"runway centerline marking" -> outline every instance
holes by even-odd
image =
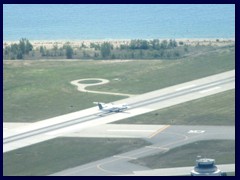
[[[117,132],[155,132],[155,130],[119,130],[109,129],[106,131]]]
[[[147,137],[150,138],[151,138],[155,136],[161,132],[171,126],[169,125],[167,125],[159,129],[155,132],[149,136]]]
[[[194,84],[192,85],[190,85],[183,87],[175,89],[175,91],[178,91],[186,89],[197,86]]]
[[[204,93],[208,92],[222,88],[218,86],[219,87],[215,87],[201,91],[200,92],[200,93]]]

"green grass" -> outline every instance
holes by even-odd
[[[8,152],[3,154],[3,175],[6,176],[10,175],[13,176],[45,175],[47,175],[69,168],[84,164],[89,162],[98,160],[117,154],[125,152],[145,146],[150,144],[149,142],[139,139],[135,139],[105,138],[59,138],[40,143],[27,147]]]
[[[134,94],[139,94],[155,90],[169,86],[229,70],[235,69],[235,51],[233,47],[229,51],[209,52],[198,56],[190,57],[179,60],[150,60],[116,61],[47,61],[3,61],[4,70],[3,74],[4,78],[3,91],[4,102],[3,106],[4,110],[4,122],[32,122],[88,108],[93,106],[92,102],[96,101],[109,102],[125,98],[124,96],[118,96],[98,94],[86,93],[77,91],[77,88],[69,83],[73,80],[87,78],[102,78],[109,79],[110,83],[99,86],[89,87],[86,89],[114,92]],[[119,80],[115,80],[117,77]]]
[[[124,96],[116,96],[96,94],[77,91],[77,87],[70,84],[70,81],[78,79],[90,77],[89,68],[97,66],[94,62],[56,62],[20,61],[15,62],[4,62],[4,122],[32,122],[76,111],[95,106],[92,102],[96,101],[109,102],[118,100],[124,98]]]
[[[184,103],[166,108],[141,115],[118,121],[113,123],[126,124],[160,124],[183,125],[235,125],[235,90],[230,90],[225,92],[224,92],[213,95]]]
[[[227,172],[227,176],[235,176],[235,172]]]
[[[164,153],[159,153],[154,155],[148,156],[135,160],[131,160],[131,162],[152,168],[156,169],[159,168],[167,168],[178,167],[193,166],[195,165],[195,161],[197,157],[199,155],[203,157],[215,159],[216,166],[218,164],[230,164],[235,163],[235,141],[231,140],[209,140],[207,141],[200,141],[181,146],[170,150]]]
[[[93,84],[101,82],[100,80],[84,80],[82,81],[78,81],[82,84]]]
[[[185,82],[215,74],[223,72],[229,70],[235,69],[235,51],[221,51],[219,52],[211,52],[197,56],[184,58],[180,60],[165,60],[161,61],[153,60],[139,61],[135,61],[135,63],[128,63],[124,70],[128,72],[121,73],[122,66],[117,66],[119,67],[116,71],[114,67],[111,70],[116,72],[116,76],[112,76],[109,74],[110,79],[117,78],[121,81],[113,81],[109,84],[106,84],[102,86],[96,86],[87,88],[93,90],[101,90],[105,91],[125,93],[134,94],[140,94],[155,90]]]

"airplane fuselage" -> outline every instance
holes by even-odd
[[[111,104],[108,104],[96,102],[94,103],[97,104],[99,108],[99,110],[106,112],[121,112],[129,108],[130,107],[126,104],[115,105]]]

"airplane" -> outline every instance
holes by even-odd
[[[93,102],[93,103],[98,105],[99,109],[100,110],[104,112],[122,112],[130,107],[130,105],[129,107],[126,103],[124,104],[115,105],[111,103],[110,104],[106,104],[101,102]]]

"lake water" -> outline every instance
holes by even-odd
[[[3,4],[3,41],[18,40],[23,37],[33,40],[72,40],[95,39],[133,39],[172,38],[235,38],[235,5],[229,5],[225,4],[221,5],[186,5],[182,4],[174,5],[142,5],[138,4],[128,5],[88,5],[84,4],[80,5],[48,5],[31,5],[21,4],[17,5]]]

